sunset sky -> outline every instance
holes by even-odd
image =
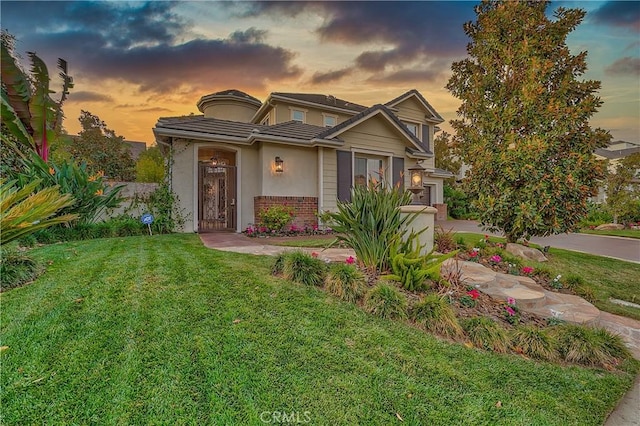
[[[465,57],[468,40],[462,28],[464,22],[475,19],[474,2],[212,2],[13,2],[4,0],[0,3],[1,25],[18,39],[16,52],[26,58],[26,51],[34,51],[46,61],[53,79],[52,90],[60,90],[55,66],[57,57],[67,59],[75,85],[65,106],[65,128],[72,134],[79,130],[78,118],[81,108],[97,115],[119,134],[130,140],[153,142],[152,128],[159,117],[199,113],[195,104],[202,95],[233,88],[242,90],[262,100],[272,91],[330,94],[365,106],[385,102],[412,88],[418,89],[447,121],[440,127],[450,131],[448,121],[455,118],[459,102],[444,87],[451,73],[451,63]],[[569,1],[552,3],[548,9],[550,15],[559,6],[584,8],[588,13],[582,24],[569,36],[568,44],[573,54],[588,50],[588,71],[583,78],[601,80],[603,89],[598,93],[605,103],[591,123],[609,130],[615,140],[640,141],[640,2]]]

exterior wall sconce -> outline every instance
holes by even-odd
[[[413,193],[413,199],[411,204],[415,205],[420,204],[419,199],[419,195],[423,192],[424,188],[423,184],[424,168],[420,164],[416,164],[416,165],[408,169],[410,177],[411,186],[407,189]]]
[[[283,160],[278,156],[276,156],[275,159],[275,172],[278,173],[283,173]]]

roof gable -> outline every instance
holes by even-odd
[[[416,89],[412,89],[386,103],[385,106],[392,108],[396,107],[402,103],[410,99],[414,99],[420,104],[427,114],[433,121],[438,122],[444,122],[444,120],[437,112],[420,93]]]
[[[382,117],[392,126],[398,131],[413,149],[412,151],[430,154],[432,152],[427,151],[420,140],[416,138],[389,108],[380,104],[376,104],[351,118],[336,126],[328,129],[318,135],[317,138],[332,139],[337,137],[350,129],[375,117]]]

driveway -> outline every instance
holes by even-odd
[[[636,239],[610,236],[602,236],[587,234],[570,233],[556,235],[542,238],[538,237],[532,238],[531,242],[542,246],[546,246],[582,252],[624,260],[636,263],[640,263],[640,239]],[[465,232],[471,232],[501,236],[499,233],[490,233],[483,231],[477,221],[451,220],[446,221],[436,221],[435,225],[441,227],[445,230],[453,229],[454,231]]]

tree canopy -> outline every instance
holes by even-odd
[[[79,119],[82,128],[77,137],[69,137],[64,145],[57,148],[65,152],[77,161],[86,163],[89,171],[93,173],[101,173],[113,180],[126,181],[135,181],[135,162],[132,157],[130,149],[124,141],[124,137],[118,135],[112,130],[108,128],[105,122],[88,111],[82,110]],[[56,151],[56,155],[64,156],[65,155]]]
[[[503,231],[509,241],[572,231],[586,211],[588,198],[596,194],[598,180],[603,177],[603,166],[592,156],[595,149],[604,145],[611,138],[607,131],[590,128],[589,120],[603,102],[596,95],[601,82],[577,79],[585,73],[587,51],[572,55],[566,44],[566,38],[584,18],[585,12],[579,9],[556,8],[553,21],[545,13],[549,2],[527,1],[483,1],[476,9],[477,21],[465,23],[464,30],[471,40],[467,48],[469,57],[452,65],[453,74],[447,85],[452,94],[462,100],[457,119],[450,122],[456,131],[455,142],[462,158],[472,169],[466,185],[480,215],[480,221],[489,231]]]

